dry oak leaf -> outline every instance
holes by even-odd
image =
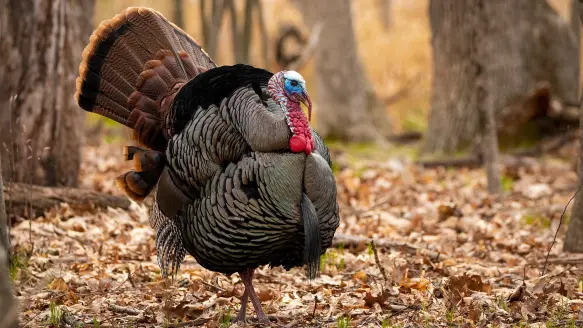
[[[431,283],[428,279],[424,278],[406,278],[400,282],[400,286],[406,289],[414,289],[418,290],[422,292],[426,291],[429,286]]]
[[[69,289],[63,278],[55,278],[48,286],[50,290],[65,292],[69,290]]]

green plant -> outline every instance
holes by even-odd
[[[546,229],[550,228],[551,224],[551,220],[549,218],[538,213],[531,213],[533,214],[528,214],[523,216],[522,218],[522,222],[527,225],[530,225],[536,228],[542,229]]]
[[[92,324],[94,328],[100,328],[101,326],[101,322],[95,317],[93,317],[92,320]]]
[[[454,310],[455,309],[451,308],[446,311],[446,319],[449,326],[453,326],[454,324],[455,315]]]
[[[13,282],[17,279],[19,271],[20,272],[28,272],[28,269],[30,257],[25,253],[15,253],[12,260],[10,264],[9,271],[10,277]]]
[[[343,270],[345,267],[345,262],[343,256],[336,265],[337,269],[339,270]]]
[[[337,319],[337,328],[347,328],[351,327],[351,320],[350,316],[342,316]]]
[[[327,263],[328,257],[327,253],[325,253],[321,255],[320,260],[320,271],[323,271]]]
[[[512,178],[506,175],[502,175],[501,177],[501,181],[502,189],[504,192],[510,192],[512,189],[514,181]]]
[[[383,319],[383,321],[381,323],[381,328],[402,328],[403,326],[403,324],[399,324],[399,323],[392,324],[391,321],[390,316],[389,318]]]
[[[506,298],[500,295],[496,295],[496,301],[498,308],[499,308],[505,311],[508,311],[508,304]]]
[[[52,300],[49,305],[49,315],[48,324],[55,327],[59,327],[62,320],[63,313],[62,309],[58,306]]]
[[[231,326],[232,324],[232,317],[231,308],[229,307],[222,315],[220,319],[219,326],[221,328],[227,328]]]

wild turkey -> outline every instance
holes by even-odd
[[[302,111],[300,102],[306,103],[311,117],[311,102],[300,74],[289,70],[273,74],[265,70],[242,64],[217,67],[195,40],[154,10],[146,8],[129,8],[113,18],[100,24],[84,51],[77,83],[76,99],[83,109],[112,119],[132,129],[136,140],[149,149],[133,146],[124,148],[124,157],[135,162],[135,169],[118,177],[117,183],[132,199],[143,200],[157,186],[149,224],[155,229],[159,266],[164,277],[176,274],[187,250],[204,268],[229,275],[238,271],[245,287],[237,320],[244,320],[247,301],[250,297],[260,321],[267,320],[252,285],[253,272],[259,265],[282,266],[287,269],[307,264],[307,275],[311,280],[318,273],[320,256],[330,245],[339,221],[335,181],[327,148]]]

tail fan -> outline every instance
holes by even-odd
[[[84,50],[77,80],[76,100],[85,111],[93,112],[116,121],[134,130],[134,137],[143,145],[155,150],[164,151],[169,137],[163,126],[164,118],[176,93],[184,83],[193,78],[198,74],[216,66],[199,44],[178,27],[167,20],[162,14],[149,8],[133,7],[125,10],[111,19],[102,22],[92,35],[88,44]]]
[[[304,236],[305,240],[304,245],[304,263],[307,264],[307,273],[308,279],[314,279],[319,271],[320,264],[321,242],[321,236],[319,224],[316,211],[314,206],[306,194],[303,193],[300,205],[301,211],[301,216],[304,229]]]
[[[124,147],[124,159],[134,161],[135,170],[127,172],[116,179],[116,184],[132,199],[140,201],[149,195],[160,180],[166,161],[164,153],[171,134],[165,126],[165,118],[177,93],[184,84],[199,74],[217,66],[199,44],[178,27],[167,20],[162,14],[149,8],[133,7],[125,10],[111,19],[102,22],[92,35],[83,53],[76,85],[76,99],[80,107],[118,122],[132,129],[136,142],[149,149],[133,146]],[[156,230],[157,251],[162,274],[166,279],[169,272],[175,274],[186,254],[178,228],[171,217],[165,215],[157,207],[155,200],[150,219],[152,227]]]
[[[103,21],[90,37],[89,43],[84,50],[77,80],[76,98],[80,107],[89,112],[93,112],[116,121],[132,129],[135,138],[141,145],[159,152],[164,152],[167,146],[169,135],[164,126],[164,119],[176,94],[185,83],[199,74],[216,66],[197,42],[155,10],[141,7],[133,7],[125,10],[110,20]],[[116,182],[132,199],[141,200],[150,193],[162,172],[157,165],[164,165],[166,161],[155,153],[146,153],[139,147],[129,147],[124,150],[124,156],[130,161],[138,151],[144,153],[134,163],[143,165],[117,178]],[[148,164],[147,170],[142,166]]]

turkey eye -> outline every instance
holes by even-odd
[[[293,80],[290,82],[291,86],[295,86],[294,87],[298,85],[298,82],[294,80]]]

